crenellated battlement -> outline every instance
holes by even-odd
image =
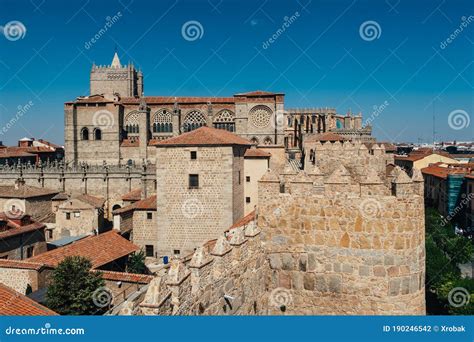
[[[265,295],[265,279],[268,266],[265,260],[260,236],[261,232],[257,227],[255,219],[240,226],[232,228],[216,240],[211,241],[200,247],[192,254],[186,257],[172,259],[170,263],[163,268],[151,283],[143,301],[134,309],[133,314],[156,315],[212,315],[241,314],[245,315],[266,314]]]

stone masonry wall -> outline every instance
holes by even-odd
[[[291,182],[290,189],[299,181],[300,193],[278,193],[280,187],[278,176],[271,177],[267,176],[259,183],[259,213],[258,226],[262,231],[264,248],[270,262],[269,287],[269,314],[321,314],[360,315],[383,314],[392,315],[425,314],[424,279],[425,275],[424,212],[423,197],[414,194],[414,183],[401,184],[403,191],[396,193],[398,184],[393,183],[395,196],[381,195],[362,195],[364,191],[344,193],[332,190],[340,186],[332,174],[328,177],[322,191],[303,175],[299,175]]]
[[[258,230],[254,221],[234,229],[225,236],[221,235],[218,240],[214,240],[197,249],[191,257],[180,259],[173,259],[169,268],[151,282],[144,300],[136,310],[136,314],[153,315],[253,315],[265,313],[265,281],[268,265],[265,259]]]

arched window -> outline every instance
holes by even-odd
[[[171,112],[165,109],[162,109],[154,114],[152,125],[152,129],[153,133],[169,133],[173,131],[172,124],[172,117]]]
[[[214,128],[223,129],[224,129],[231,132],[235,132],[235,118],[234,113],[226,109],[225,109],[216,114],[213,121]]]
[[[257,138],[255,137],[254,137],[250,140],[252,144],[257,145],[259,144],[259,142]]]
[[[102,138],[102,133],[100,129],[98,128],[97,127],[94,131],[94,139],[97,140],[101,140]]]
[[[81,133],[81,139],[84,140],[89,140],[89,131],[87,127],[83,127],[85,128],[82,128]]]
[[[272,143],[272,139],[270,137],[266,137],[264,140],[263,144],[266,145],[271,145]]]
[[[125,131],[129,134],[138,134],[139,132],[139,113],[135,111],[130,113],[125,117],[124,125]]]
[[[184,120],[183,128],[185,132],[189,132],[193,130],[206,125],[206,120],[204,116],[201,112],[197,110],[194,110],[189,112],[186,116]]]

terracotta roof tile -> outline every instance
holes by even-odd
[[[76,199],[87,203],[95,207],[96,208],[102,208],[105,202],[105,199],[101,197],[98,197],[86,194],[84,194],[76,196]]]
[[[437,163],[429,166],[420,170],[423,172],[421,173],[434,176],[438,178],[446,179],[449,175],[464,175],[469,172],[470,172],[468,169],[464,168],[460,164],[460,167],[446,167],[438,166],[442,163]]]
[[[138,189],[134,189],[131,191],[123,195],[121,198],[124,201],[139,201],[141,198],[141,190],[139,187]]]
[[[0,259],[0,268],[9,268],[22,269],[39,270],[45,266],[44,264],[38,263],[29,262],[22,260],[21,260]]]
[[[0,220],[7,221],[7,229],[3,231],[0,231],[0,239],[4,239],[19,235],[19,234],[23,234],[38,231],[46,228],[45,224],[31,220],[31,223],[22,225],[22,218],[14,219],[10,218],[4,213],[0,213]]]
[[[266,91],[258,90],[257,91],[253,91],[244,93],[235,94],[235,96],[268,96],[283,95],[283,93],[275,93]]]
[[[342,136],[332,132],[325,132],[327,133],[313,134],[309,135],[307,139],[307,141],[321,141],[325,142],[330,141],[343,141],[347,140]]]
[[[271,153],[263,151],[263,150],[255,148],[251,148],[246,150],[244,157],[255,158],[267,158],[271,157]]]
[[[148,211],[157,209],[156,195],[154,195],[147,198],[133,203],[129,205],[114,211],[113,212],[114,215],[124,213],[135,210],[148,210]]]
[[[66,256],[82,256],[88,258],[92,261],[93,268],[97,268],[139,250],[139,247],[122,237],[115,231],[111,231],[95,236],[91,236],[80,240],[60,248],[55,249],[27,259],[28,262],[41,263],[51,267],[56,267]]]
[[[256,216],[254,215],[256,214],[255,210],[253,211],[244,217],[235,222],[229,229],[229,230],[235,228],[240,227],[250,222],[255,220]]]
[[[145,102],[148,104],[169,104],[171,105],[175,103],[200,103],[207,104],[208,102],[215,103],[234,103],[234,97],[166,97],[154,96],[150,97],[145,95]],[[138,104],[141,99],[137,97],[138,98],[130,97],[125,97],[121,99],[121,103],[128,104]]]
[[[189,132],[188,132],[172,138],[163,140],[154,145],[158,147],[177,146],[209,146],[213,145],[218,146],[246,145],[251,146],[251,142],[237,135],[222,129],[218,129],[204,126]]]
[[[39,197],[49,195],[54,195],[59,193],[59,191],[46,188],[42,188],[25,185],[21,185],[17,186],[0,186],[0,198],[28,198]]]
[[[150,283],[153,278],[151,275],[137,274],[123,272],[119,272],[109,271],[98,270],[97,272],[101,272],[102,274],[102,278],[106,280],[113,281],[119,281],[146,284]]]
[[[42,305],[4,285],[0,283],[0,315],[31,316],[54,315],[58,314]]]

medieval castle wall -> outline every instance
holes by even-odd
[[[425,299],[424,286],[425,270],[423,184],[422,179],[415,174],[411,180],[402,170],[395,169],[388,188],[375,171],[369,169],[363,182],[358,182],[341,163],[330,175],[313,168],[310,174],[302,172],[287,180],[269,170],[259,182],[259,205],[255,220],[230,230],[216,241],[211,241],[196,250],[192,257],[174,260],[151,284],[143,302],[130,313],[147,314],[205,315],[210,314],[274,314],[409,315],[425,313]]]
[[[286,312],[293,314],[402,314],[425,314],[424,276],[425,259],[424,240],[424,210],[423,197],[414,193],[419,186],[410,180],[399,179],[400,183],[393,183],[393,195],[386,191],[382,181],[372,174],[368,183],[355,183],[348,174],[339,169],[324,179],[323,188],[313,185],[314,179],[304,174],[296,176],[285,189],[290,192],[280,193],[280,179],[276,176],[261,180],[260,187],[258,227],[263,231],[264,246],[270,265],[268,289],[279,289],[287,292]],[[269,306],[269,314],[281,314],[281,308]]]
[[[154,167],[149,166],[145,169],[138,166],[118,166],[114,165],[90,166],[80,166],[76,165],[66,166],[55,163],[47,166],[39,166],[5,167],[0,169],[0,185],[13,185],[20,179],[24,180],[25,184],[31,186],[47,188],[73,194],[73,195],[88,194],[99,197],[103,197],[106,201],[105,205],[106,209],[105,216],[111,218],[112,208],[115,205],[123,205],[121,198],[122,195],[129,192],[133,189],[146,187],[148,195],[156,193],[156,176]]]

